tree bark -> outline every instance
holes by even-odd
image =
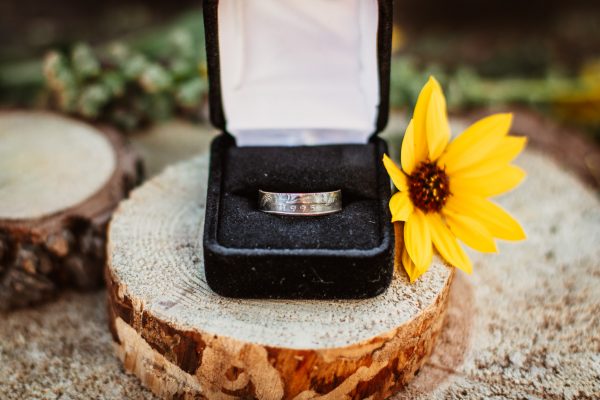
[[[36,304],[52,298],[61,288],[70,287],[83,290],[93,289],[102,285],[102,270],[105,260],[106,226],[114,208],[141,179],[141,164],[129,146],[119,134],[107,128],[96,128],[75,120],[44,112],[24,111],[0,112],[0,311]]]
[[[109,232],[107,269],[109,322],[119,356],[127,370],[137,375],[145,385],[161,398],[212,399],[384,399],[404,387],[420,368],[430,353],[442,326],[454,271],[436,258],[429,271],[415,284],[410,284],[404,272],[398,269],[391,287],[377,298],[355,301],[243,300],[219,297],[209,289],[204,276],[202,252],[202,235],[208,159],[203,156],[171,167],[133,192],[131,198],[121,204],[114,217]]]

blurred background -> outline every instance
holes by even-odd
[[[87,0],[59,0],[51,2],[28,0],[3,0],[0,4],[0,107],[27,106],[53,108],[89,119],[112,123],[125,131],[135,130],[161,120],[177,116],[201,122],[206,116],[206,78],[200,1],[120,0],[91,1]],[[395,11],[394,58],[392,70],[392,105],[397,110],[411,109],[427,76],[434,73],[446,88],[451,113],[460,114],[484,107],[523,107],[543,114],[564,124],[575,127],[600,141],[600,3],[596,0],[532,0],[528,1],[506,0],[457,0],[450,2],[431,0],[397,0]]]

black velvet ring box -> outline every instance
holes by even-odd
[[[205,0],[203,6],[205,23],[211,122],[223,132],[212,142],[203,243],[206,279],[210,287],[219,295],[242,298],[303,298],[322,299],[371,297],[384,292],[392,280],[394,240],[389,211],[390,182],[381,161],[387,145],[376,135],[386,126],[388,114],[391,35],[392,27],[392,0]],[[325,216],[284,216],[265,213],[258,209],[258,189],[275,192],[316,192],[342,189],[343,211]]]

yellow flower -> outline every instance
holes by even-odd
[[[412,283],[427,270],[432,262],[433,248],[450,264],[468,273],[472,273],[472,264],[457,239],[474,249],[483,252],[497,252],[494,238],[506,240],[521,240],[525,238],[525,234],[519,223],[500,207],[486,198],[514,189],[524,178],[526,173],[519,168],[509,164],[523,149],[527,138],[507,136],[512,120],[512,114],[496,114],[478,121],[451,142],[445,97],[438,82],[432,76],[420,92],[413,116],[406,130],[401,149],[401,169],[385,154],[383,162],[394,184],[399,191],[392,196],[389,203],[393,222],[404,221],[404,245],[402,263]]]

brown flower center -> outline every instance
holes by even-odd
[[[434,162],[424,161],[419,164],[408,179],[410,199],[415,206],[426,213],[431,212],[439,212],[445,204],[450,195],[449,182],[448,176],[443,169],[439,168]]]

